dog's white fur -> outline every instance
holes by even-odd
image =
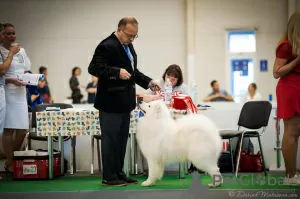
[[[221,176],[217,163],[219,157],[222,149],[222,141],[215,124],[208,118],[202,115],[194,114],[186,115],[176,120],[173,119],[169,110],[162,101],[155,101],[147,103],[143,102],[140,106],[146,113],[144,117],[140,118],[137,125],[137,131],[136,135],[139,146],[148,163],[149,171],[148,179],[142,183],[142,186],[152,186],[157,180],[162,178],[165,164],[170,163],[174,163],[188,161],[192,162],[198,169],[207,173],[211,176]],[[217,187],[222,183],[215,183],[213,184],[209,184],[210,187]]]

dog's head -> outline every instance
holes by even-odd
[[[158,118],[156,119],[162,118],[171,117],[170,111],[169,110],[166,104],[161,100],[158,100],[147,103],[145,102],[140,102],[139,105],[140,109],[144,112],[145,116],[145,117]]]

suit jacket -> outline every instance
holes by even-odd
[[[97,110],[114,113],[122,113],[132,111],[136,106],[136,91],[135,84],[137,84],[143,88],[147,90],[149,84],[152,79],[146,76],[137,69],[137,54],[136,54],[132,44],[128,45],[134,61],[134,68],[123,46],[118,39],[114,32],[108,37],[99,43],[95,51],[92,59],[88,68],[88,72],[92,75],[98,77],[98,87],[94,106]],[[119,76],[121,67],[131,74],[131,78],[128,80],[122,80]]]

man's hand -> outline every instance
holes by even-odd
[[[217,93],[216,95],[215,93],[215,98],[224,98],[224,97],[221,93]]]
[[[131,74],[126,71],[126,70],[121,68],[120,71],[120,79],[125,80],[126,80],[130,79],[131,75]]]
[[[157,83],[153,80],[151,80],[148,86],[148,88],[149,88],[154,92],[156,93],[157,92],[161,90],[161,89]]]

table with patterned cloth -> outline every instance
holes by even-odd
[[[51,111],[37,112],[36,116],[37,122],[37,136],[70,136],[91,135],[100,135],[100,131],[99,112],[98,110],[91,110],[69,109],[65,109],[58,111]]]
[[[37,126],[36,130],[37,132],[37,136],[48,136],[48,141],[49,163],[49,179],[53,179],[53,136],[58,136],[59,144],[59,149],[61,153],[61,172],[64,173],[64,153],[62,136],[71,136],[94,135],[100,135],[99,111],[95,109],[86,110],[82,109],[71,108],[69,109],[64,109],[57,111],[45,111],[36,113],[36,122]]]

